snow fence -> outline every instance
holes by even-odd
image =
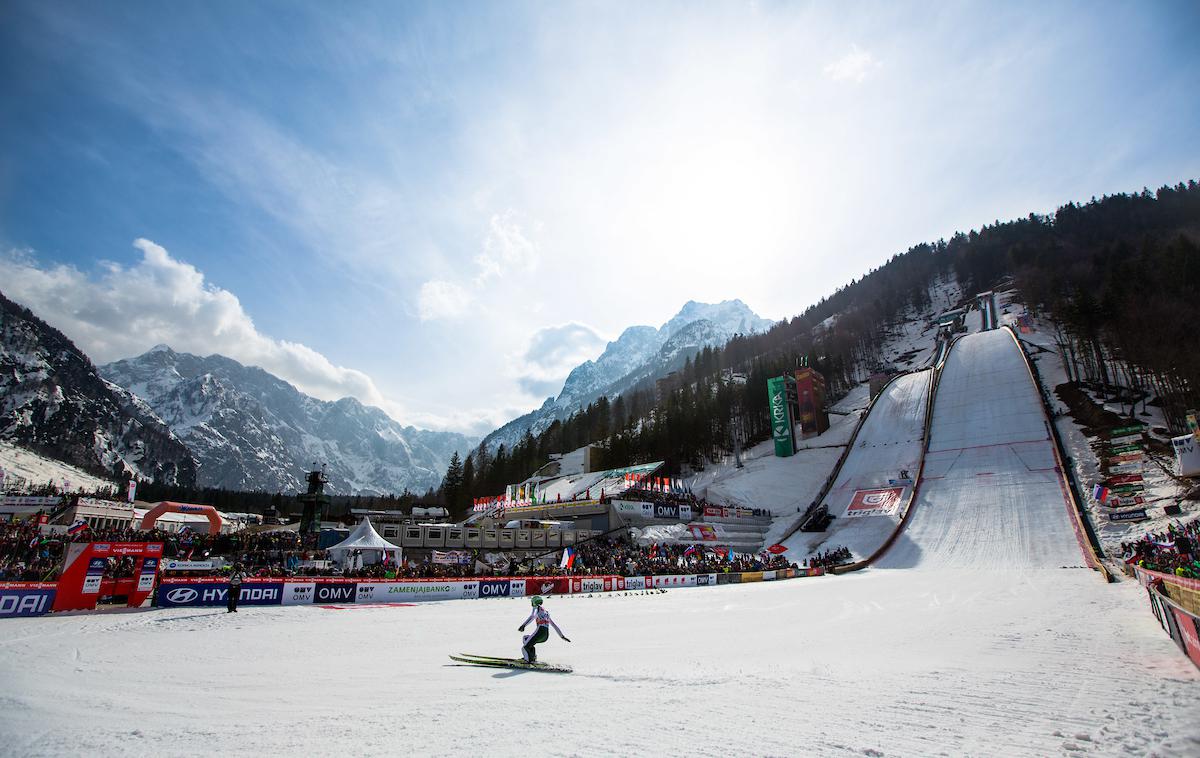
[[[240,589],[239,605],[303,605],[384,604],[444,600],[601,593],[664,588],[699,587],[781,580],[823,574],[820,568],[748,572],[639,576],[504,577],[461,579],[412,579],[380,580],[329,578],[247,579]],[[224,578],[163,578],[158,588],[157,603],[159,607],[223,606],[227,603],[228,583]]]

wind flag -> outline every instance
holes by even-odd
[[[1107,501],[1110,492],[1108,488],[1100,485],[1096,485],[1093,490],[1093,498],[1098,502],[1103,503]]]
[[[133,503],[135,500],[137,485],[136,479],[131,479],[128,486],[127,501]]]
[[[569,569],[573,566],[576,556],[575,550],[571,547],[568,547],[563,550],[562,558],[560,564],[560,568]]]
[[[83,519],[77,519],[67,528],[67,533],[70,535],[75,535],[89,528],[87,524]]]

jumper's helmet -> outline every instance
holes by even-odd
[[[542,597],[538,596],[533,596],[531,599],[531,606],[536,607],[541,606],[544,602]]]

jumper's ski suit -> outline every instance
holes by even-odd
[[[531,663],[536,662],[536,654],[535,645],[547,641],[549,634],[549,628],[553,628],[560,638],[566,641],[570,641],[562,632],[552,619],[548,611],[541,606],[537,606],[520,626],[518,631],[523,631],[530,622],[535,621],[536,625],[535,631],[523,637],[522,653],[524,660]]]

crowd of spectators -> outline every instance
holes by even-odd
[[[58,575],[58,566],[62,563],[63,545],[61,540],[47,539],[42,536],[38,525],[32,522],[0,523],[0,581],[54,581]]]
[[[613,498],[660,504],[681,505],[687,505],[692,507],[694,511],[701,511],[707,507],[722,507],[729,510],[729,506],[719,506],[697,497],[692,492],[667,492],[634,486],[616,495],[604,494],[601,499],[601,503],[609,503]],[[749,510],[753,516],[772,516],[772,512],[767,509],[752,508],[742,510]]]
[[[1137,541],[1122,543],[1123,558],[1126,562],[1146,569],[1188,578],[1200,578],[1200,558],[1197,554],[1197,544],[1200,539],[1200,517],[1186,524],[1173,523],[1163,532],[1155,534],[1148,534]]]
[[[805,567],[818,567],[826,569],[851,562],[852,557],[852,553],[849,548],[842,546],[833,549],[827,550],[810,557],[805,560]]]

